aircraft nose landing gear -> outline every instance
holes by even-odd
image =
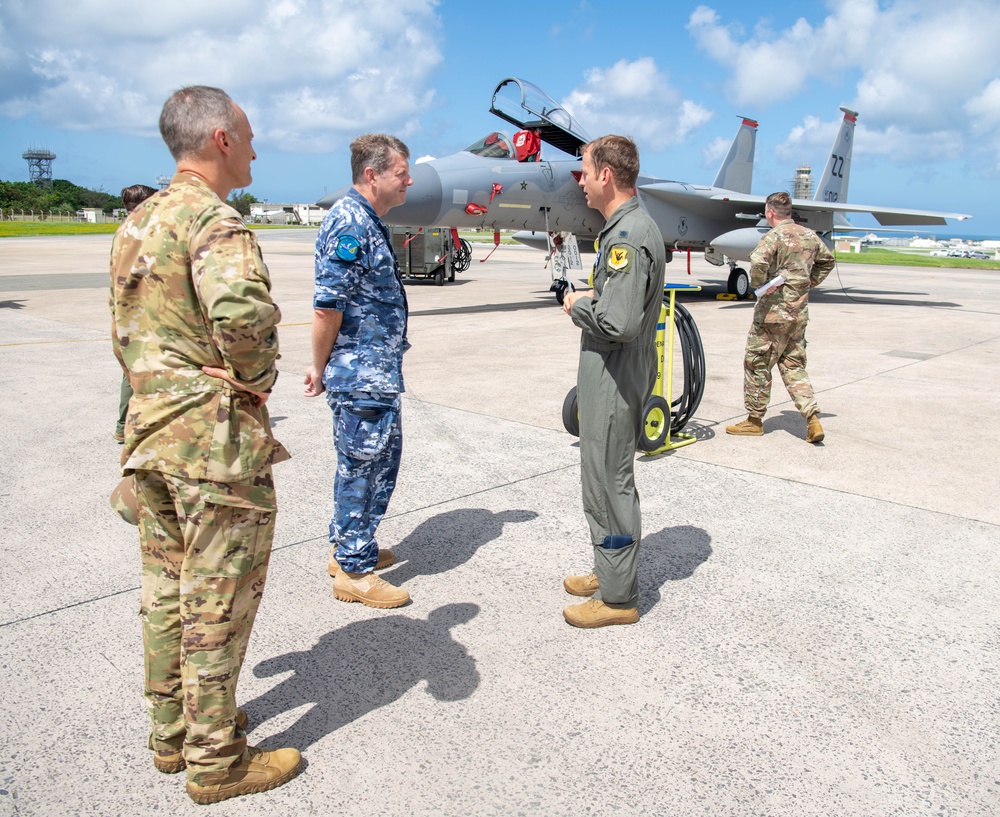
[[[560,306],[564,303],[565,295],[567,291],[575,291],[574,285],[565,278],[558,278],[553,280],[549,291],[554,292],[557,301]]]
[[[740,301],[747,297],[750,290],[750,283],[748,274],[745,269],[733,265],[728,280],[727,288],[729,293],[736,296]]]

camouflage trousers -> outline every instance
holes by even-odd
[[[245,752],[246,735],[236,724],[236,686],[264,586],[274,530],[275,502],[269,468],[251,485],[235,485],[192,480],[152,471],[135,471],[142,563],[141,602],[145,673],[145,695],[152,722],[149,749],[183,752],[190,780],[200,785],[204,774],[229,768]]]
[[[373,571],[377,562],[378,544],[375,535],[396,485],[402,449],[401,403],[399,394],[352,392],[327,394],[333,413],[333,434],[337,457],[337,467],[334,485],[334,512],[329,528],[329,540],[332,546],[331,555],[345,572],[364,573]]]
[[[776,364],[787,391],[801,414],[807,418],[819,410],[806,369],[806,345],[805,334],[807,321],[785,324],[754,324],[748,336],[744,364],[744,394],[745,406],[749,415],[758,418],[764,417],[771,395],[772,371]]]

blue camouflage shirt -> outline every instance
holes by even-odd
[[[348,193],[336,202],[325,217],[318,234],[315,255],[314,308],[343,312],[342,325],[323,375],[323,382],[328,392],[349,392],[353,391],[403,393],[402,356],[408,345],[406,338],[408,307],[402,279],[392,246],[390,233],[364,196],[352,187]]]

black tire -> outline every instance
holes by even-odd
[[[728,279],[728,292],[737,296],[738,300],[746,298],[750,290],[750,286],[749,277],[746,270],[737,267],[732,270]]]
[[[579,437],[580,432],[577,393],[577,387],[574,386],[567,394],[562,407],[562,418],[565,429],[573,436]]]
[[[643,411],[639,442],[639,448],[646,452],[652,452],[662,447],[667,441],[670,430],[670,408],[663,396],[653,395],[647,401]]]
[[[437,286],[443,286],[445,277],[444,272],[444,266],[438,268],[434,275],[434,281]]]
[[[565,294],[568,289],[568,284],[562,281],[558,281],[554,283],[555,289],[555,297],[559,305],[562,306],[564,302]]]

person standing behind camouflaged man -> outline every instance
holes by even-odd
[[[246,715],[236,707],[236,685],[265,581],[274,530],[276,507],[271,465],[290,456],[272,436],[265,403],[277,376],[279,310],[270,297],[270,280],[254,235],[225,201],[232,189],[250,185],[253,134],[245,113],[220,89],[195,86],[176,91],[163,106],[159,129],[178,166],[170,185],[128,216],[114,237],[111,263],[113,351],[128,371],[133,390],[122,462],[124,475],[134,474],[142,559],[141,609],[145,666],[145,695],[153,723],[149,742],[155,768],[167,774],[187,770],[187,792],[198,804],[278,787],[299,772],[301,759],[297,749],[259,750],[246,744]]]
[[[564,589],[574,596],[593,596],[587,602],[566,607],[563,616],[570,625],[586,628],[635,623],[639,619],[637,567],[641,535],[640,503],[634,480],[634,465],[644,406],[656,379],[655,334],[663,300],[666,255],[662,235],[634,193],[639,169],[639,154],[633,140],[609,134],[584,146],[580,183],[589,206],[601,212],[607,222],[598,237],[598,254],[594,269],[594,290],[566,294],[562,306],[582,332],[578,377],[578,401],[583,502],[593,547],[594,573],[564,579]]]
[[[756,302],[752,326],[748,335],[744,364],[744,398],[748,416],[746,420],[725,428],[728,435],[759,436],[763,434],[763,418],[770,399],[773,369],[776,363],[786,388],[796,407],[807,421],[807,442],[819,444],[825,437],[819,418],[819,410],[806,369],[806,334],[809,291],[820,285],[835,265],[834,256],[816,233],[795,223],[791,218],[791,200],[787,192],[776,192],[767,197],[765,204],[765,218],[773,229],[764,235],[751,255],[751,287],[757,289],[778,275],[784,276],[784,283],[770,287]]]
[[[410,601],[409,594],[373,573],[394,563],[395,555],[390,549],[380,548],[375,535],[395,487],[402,449],[401,406],[403,353],[408,347],[406,336],[408,309],[406,296],[389,231],[380,218],[392,208],[403,204],[410,184],[408,147],[393,135],[370,134],[357,137],[351,144],[352,188],[330,209],[320,228],[316,243],[312,335],[313,364],[304,376],[305,396],[314,397],[325,392],[333,414],[333,436],[338,461],[334,483],[334,513],[329,526],[330,556],[328,566],[335,598],[378,608],[396,608]]]
[[[120,444],[124,444],[124,434],[128,405],[133,392],[126,373],[123,372],[120,387],[120,395],[119,414],[113,439]],[[157,192],[155,188],[140,184],[136,184],[122,189],[120,194],[125,210],[130,213],[145,200]]]

